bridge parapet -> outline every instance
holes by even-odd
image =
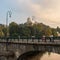
[[[44,40],[40,39],[7,39],[9,40],[4,39],[0,39],[0,43],[4,43],[17,44],[29,44],[27,45],[32,44],[45,45],[43,44],[48,45],[46,44],[50,45],[48,44],[55,45],[60,45],[60,40],[51,40],[51,41],[48,39]]]

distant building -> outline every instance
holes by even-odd
[[[37,22],[31,18],[27,18],[27,20],[26,24],[30,26],[36,24],[37,24]]]

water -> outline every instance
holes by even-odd
[[[26,59],[29,60],[60,60],[60,54],[55,53],[51,52],[46,52],[43,54],[40,52],[38,55],[31,57],[33,58]]]
[[[48,52],[44,54],[39,60],[60,60],[60,54],[55,53],[51,52],[50,55],[48,53]]]

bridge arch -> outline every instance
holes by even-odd
[[[30,51],[23,54],[18,57],[17,60],[28,60],[29,58],[33,58],[33,56],[35,56],[39,54],[41,52],[41,57],[45,52],[46,51],[42,52],[44,51],[37,51],[39,50],[35,51]]]

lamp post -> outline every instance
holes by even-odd
[[[6,33],[6,37],[8,37],[8,18],[11,18],[11,11],[8,11],[6,17],[6,29],[7,27]]]
[[[6,18],[6,51],[8,51],[8,18],[11,18],[11,11],[7,11]]]

